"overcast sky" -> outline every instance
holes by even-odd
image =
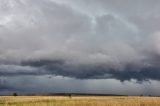
[[[0,3],[0,94],[12,94],[13,92],[24,93],[39,93],[62,92],[97,93],[114,94],[137,95],[143,94],[148,95],[160,95],[160,68],[160,0],[1,0]]]

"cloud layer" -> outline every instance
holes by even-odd
[[[134,79],[139,80],[160,80],[160,57],[160,23],[160,14],[159,16],[160,8],[159,0],[142,0],[128,1],[122,0],[118,1],[114,0],[104,0],[100,1],[96,0],[91,1],[79,0],[76,1],[72,0],[65,1],[61,0],[2,0],[0,4],[0,76],[25,75],[54,75],[84,79],[100,79],[111,78],[121,80],[121,81]]]

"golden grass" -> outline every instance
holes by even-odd
[[[85,96],[87,97],[81,96],[75,96],[71,98],[63,96],[19,96],[15,97],[11,96],[0,96],[0,106],[160,106],[160,97],[127,97],[123,96],[119,97],[111,97],[113,96],[108,97],[92,96]]]

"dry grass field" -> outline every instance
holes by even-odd
[[[19,96],[15,97],[11,96],[0,96],[0,106],[160,106],[160,97],[126,97],[122,96],[118,97],[119,96],[115,97],[109,96],[109,97],[91,96],[82,97],[80,96],[75,96],[71,98],[63,96]]]

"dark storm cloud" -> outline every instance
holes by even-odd
[[[116,69],[106,64],[76,64],[70,63],[64,60],[40,60],[24,61],[20,63],[22,64],[12,65],[4,65],[3,68],[1,64],[1,69],[0,75],[3,76],[9,76],[28,75],[37,75],[35,76],[44,75],[54,75],[68,77],[80,79],[107,79],[111,78],[120,80],[121,81],[130,80],[134,79],[139,81],[152,80],[160,80],[160,72],[159,70],[160,68],[157,63],[159,63],[158,59],[156,60],[157,59],[151,61],[155,62],[156,61],[156,64],[154,63],[147,64],[143,66],[139,66],[131,64],[126,65],[123,69]],[[149,65],[151,64],[154,64],[154,66]]]
[[[115,69],[110,66],[108,66],[104,64],[79,64],[77,65],[73,64],[69,64],[62,60],[40,60],[38,61],[26,61],[21,63],[22,67],[31,67],[36,69],[39,70],[39,71],[34,71],[30,73],[23,73],[21,74],[28,75],[26,74],[31,75],[56,75],[60,76],[76,78],[81,79],[103,79],[114,78],[122,81],[134,79],[139,81],[150,80],[160,80],[160,70],[159,72],[160,67],[158,66],[145,66],[141,67],[133,66],[132,64],[128,65],[123,69],[119,70],[120,69]],[[9,73],[6,73],[6,75],[9,75]],[[16,73],[14,74],[20,74],[18,73],[20,72]],[[41,70],[45,70],[44,71],[40,71]]]
[[[139,80],[147,80],[151,79],[155,80],[159,80],[160,73],[159,69],[160,61],[159,57],[160,55],[160,28],[159,24],[160,14],[160,5],[159,1],[143,0],[128,1],[122,0],[118,1],[112,0],[104,0],[100,1],[96,0],[90,1],[92,0],[69,0],[67,1],[61,0],[1,0],[0,5],[0,76],[5,76],[36,75],[57,75],[81,79],[93,79],[114,78],[122,81],[134,79]]]

